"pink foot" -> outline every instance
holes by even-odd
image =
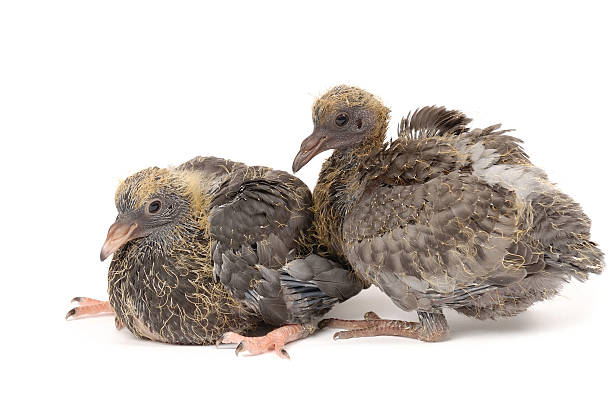
[[[85,297],[74,297],[71,302],[75,302],[79,305],[76,307],[71,309],[66,315],[66,321],[70,318],[76,319],[81,318],[87,316],[100,315],[113,314],[115,313],[108,301],[102,301]]]
[[[234,332],[228,332],[223,335],[221,339],[217,342],[217,346],[224,344],[235,343],[239,343],[234,353],[238,356],[240,352],[247,351],[252,355],[258,355],[270,351],[274,351],[279,357],[283,358],[290,359],[289,353],[285,350],[285,345],[290,342],[303,338],[313,333],[317,328],[311,324],[299,325],[294,325],[286,325],[276,329],[261,337],[246,337]]]

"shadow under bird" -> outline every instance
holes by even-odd
[[[317,241],[327,247],[332,256],[346,261],[365,284],[376,284],[400,309],[417,311],[419,322],[384,320],[370,311],[362,321],[327,319],[321,325],[347,330],[335,334],[334,338],[386,335],[403,336],[428,341],[441,340],[449,329],[442,309],[450,308],[474,318],[485,319],[517,315],[534,303],[555,296],[561,287],[572,278],[585,281],[590,273],[600,273],[603,268],[603,254],[590,238],[590,221],[577,203],[549,182],[545,173],[531,163],[520,145],[521,141],[495,125],[482,129],[468,129],[469,120],[461,112],[438,107],[424,107],[401,121],[396,141],[385,142],[390,110],[371,94],[361,89],[342,85],[333,88],[317,100],[313,107],[314,132],[304,140],[293,164],[295,173],[319,153],[333,148],[333,154],[324,164],[313,193]]]
[[[115,314],[117,328],[126,327],[136,336],[156,341],[178,344],[238,343],[236,354],[243,350],[256,354],[271,350],[283,357],[288,357],[284,344],[311,334],[316,328],[316,321],[334,305],[358,293],[362,288],[362,283],[337,263],[314,254],[309,234],[312,221],[312,198],[307,186],[291,174],[262,167],[250,167],[243,164],[213,157],[197,157],[176,168],[149,168],[132,175],[120,184],[115,199],[118,215],[116,222],[111,226],[100,255],[102,261],[114,253],[108,274],[109,302],[85,298],[74,298],[80,305],[68,312],[67,318],[102,313]],[[241,336],[263,324],[279,327],[262,337]]]

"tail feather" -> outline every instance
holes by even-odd
[[[545,260],[548,266],[553,267],[562,272],[581,281],[587,280],[590,273],[600,274],[603,270],[605,266],[603,253],[594,242],[586,240],[585,241],[568,243],[545,254]]]

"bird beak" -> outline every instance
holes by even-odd
[[[137,237],[135,232],[138,227],[137,223],[129,221],[128,222],[120,221],[116,221],[109,229],[106,240],[103,245],[100,254],[100,260],[103,261],[109,256],[119,249],[122,246],[129,241]]]
[[[324,144],[327,140],[327,136],[320,134],[316,129],[313,133],[302,142],[300,150],[296,156],[294,160],[292,168],[294,173],[298,171],[305,165],[314,157],[321,152],[327,149]]]

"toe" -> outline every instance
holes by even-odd
[[[359,329],[355,329],[337,332],[333,335],[333,339],[336,340],[349,339],[357,337],[361,337],[360,336],[363,332],[373,328],[374,327],[366,327]]]
[[[224,333],[220,340],[217,344],[226,344],[230,343],[233,344],[242,342],[245,338],[245,337],[237,333],[233,332],[228,332]]]
[[[105,303],[105,301],[100,300],[87,297],[75,297],[70,301],[73,303],[77,303],[82,306],[90,305],[101,304]]]

